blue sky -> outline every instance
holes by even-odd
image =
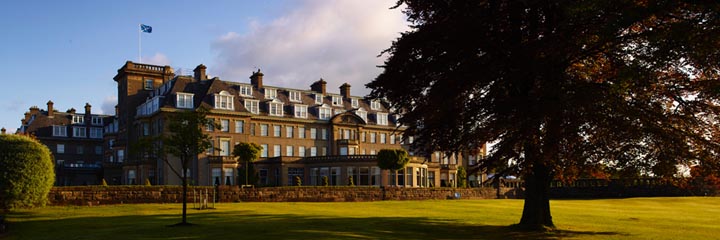
[[[191,69],[202,63],[208,67],[208,75],[231,81],[245,82],[256,67],[265,72],[265,84],[305,89],[314,81],[322,77],[328,81],[328,89],[334,93],[344,81],[352,85],[352,94],[361,96],[370,92],[363,86],[381,72],[376,66],[383,62],[377,55],[408,28],[400,9],[389,10],[394,4],[395,0],[352,0],[196,1],[7,1],[0,10],[0,27],[4,30],[0,40],[0,70],[2,82],[0,86],[0,126],[12,132],[20,125],[20,120],[29,107],[36,106],[46,110],[46,102],[51,99],[60,112],[73,107],[81,112],[86,102],[93,106],[93,113],[111,114],[116,103],[117,87],[112,78],[126,60],[138,62],[138,31],[140,23],[153,26],[153,33],[142,33],[142,62],[161,65],[169,65],[176,69]]]

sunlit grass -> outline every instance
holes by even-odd
[[[435,201],[391,201],[335,203],[236,203],[218,204],[214,210],[199,210],[189,209],[189,221],[197,225],[186,227],[167,227],[180,221],[181,204],[141,204],[83,207],[53,207],[15,212],[8,216],[10,234],[3,237],[9,239],[249,239],[716,239],[720,234],[720,227],[716,220],[720,214],[720,198],[633,198],[629,199],[590,200],[551,200],[553,215],[558,231],[546,233],[520,232],[509,226],[519,221],[522,208],[522,200],[457,200]]]

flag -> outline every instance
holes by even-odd
[[[140,27],[142,32],[151,33],[152,33],[152,27],[147,25],[141,24]]]

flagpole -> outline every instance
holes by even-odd
[[[140,63],[142,62],[141,57],[141,36],[142,28],[140,23],[138,26],[138,43],[139,41],[138,50],[138,63]]]

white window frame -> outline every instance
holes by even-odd
[[[260,136],[268,136],[269,131],[268,126],[269,128],[268,124],[260,124]]]
[[[371,101],[371,110],[380,110],[381,106],[380,108],[380,103],[381,102],[375,100]]]
[[[289,99],[292,102],[301,102],[301,92],[297,91],[290,90],[288,91]]]
[[[244,106],[250,113],[257,114],[259,113],[259,101],[257,100],[253,100],[245,99],[244,102]]]
[[[388,114],[386,113],[376,113],[376,120],[377,125],[388,125]]]
[[[234,96],[233,96],[226,91],[222,91],[218,94],[214,94],[214,105],[215,109],[234,110]]]
[[[244,120],[236,120],[235,123],[235,133],[244,133]]]
[[[326,128],[322,128],[321,131],[321,140],[327,140],[328,134],[328,130]]]
[[[101,126],[103,125],[103,121],[102,117],[98,116],[92,116],[91,119],[91,124],[93,125],[97,125]]]
[[[98,138],[98,139],[103,137],[103,128],[95,127],[91,127],[90,130],[90,138]]]
[[[355,110],[356,115],[357,115],[361,118],[367,123],[367,113],[369,113],[362,108],[359,108],[356,112]]]
[[[298,138],[302,139],[306,138],[305,129],[305,127],[298,127]]]
[[[86,128],[84,127],[73,127],[73,137],[81,138],[85,138],[87,137]]]
[[[297,155],[299,157],[305,157],[306,152],[306,148],[303,146],[298,146],[298,150]]]
[[[220,139],[220,155],[223,156],[230,156],[231,149],[232,147],[230,141],[230,139]]]
[[[323,104],[323,95],[321,94],[315,94],[314,99],[315,97],[315,103],[318,104]]]
[[[385,144],[386,142],[386,134],[384,133],[380,133],[379,138],[380,136],[380,142],[381,144]]]
[[[294,110],[294,116],[297,118],[307,118],[307,105],[304,105],[296,104],[293,106]]]
[[[151,90],[153,89],[153,85],[154,81],[153,79],[145,79],[143,87],[146,90]]]
[[[359,106],[359,99],[355,98],[351,98],[351,106],[354,108],[358,108]]]
[[[294,156],[294,146],[288,145],[286,147],[286,156]]]
[[[178,92],[177,94],[176,92],[176,108],[192,109],[194,106],[194,99],[193,101],[194,95],[195,94]]]
[[[287,137],[285,138],[293,138],[294,134],[293,135],[294,131],[294,127],[292,126],[286,126],[285,128],[286,132],[285,136]],[[290,154],[289,156],[291,156]]]
[[[310,156],[313,157],[317,156],[317,147],[314,146],[310,148]]]
[[[223,132],[229,132],[229,128],[230,120],[228,119],[222,119],[220,120],[221,130]]]
[[[273,88],[264,88],[264,95],[265,99],[276,99],[277,97],[277,89]]]
[[[283,106],[285,104],[272,101],[270,102],[268,102],[268,114],[272,116],[282,116],[284,115]]]
[[[328,107],[322,106],[320,107],[318,107],[318,118],[321,120],[329,120],[332,115],[332,109]]]
[[[277,144],[273,145],[273,157],[280,157],[282,155],[281,148],[282,150],[281,145]]]
[[[261,157],[267,158],[268,156],[268,148],[269,148],[267,144],[262,144],[261,147],[262,148],[261,153]]]
[[[72,124],[84,124],[84,115],[73,115],[72,122]]]
[[[53,136],[60,137],[67,137],[67,126],[63,126],[53,125]]]
[[[369,137],[370,139],[370,143],[376,143],[376,134],[377,133],[371,132]]]
[[[241,96],[250,97],[254,96],[252,94],[252,86],[244,85],[240,85],[239,88],[239,95]]]
[[[281,137],[281,132],[282,130],[280,125],[273,125],[273,136],[276,137]]]
[[[310,128],[310,139],[317,139],[317,129],[315,128]]]
[[[65,144],[57,144],[56,149],[56,153],[60,153],[59,154],[65,153]]]
[[[331,95],[332,99],[332,105],[335,106],[342,106],[343,103],[342,96]]]

